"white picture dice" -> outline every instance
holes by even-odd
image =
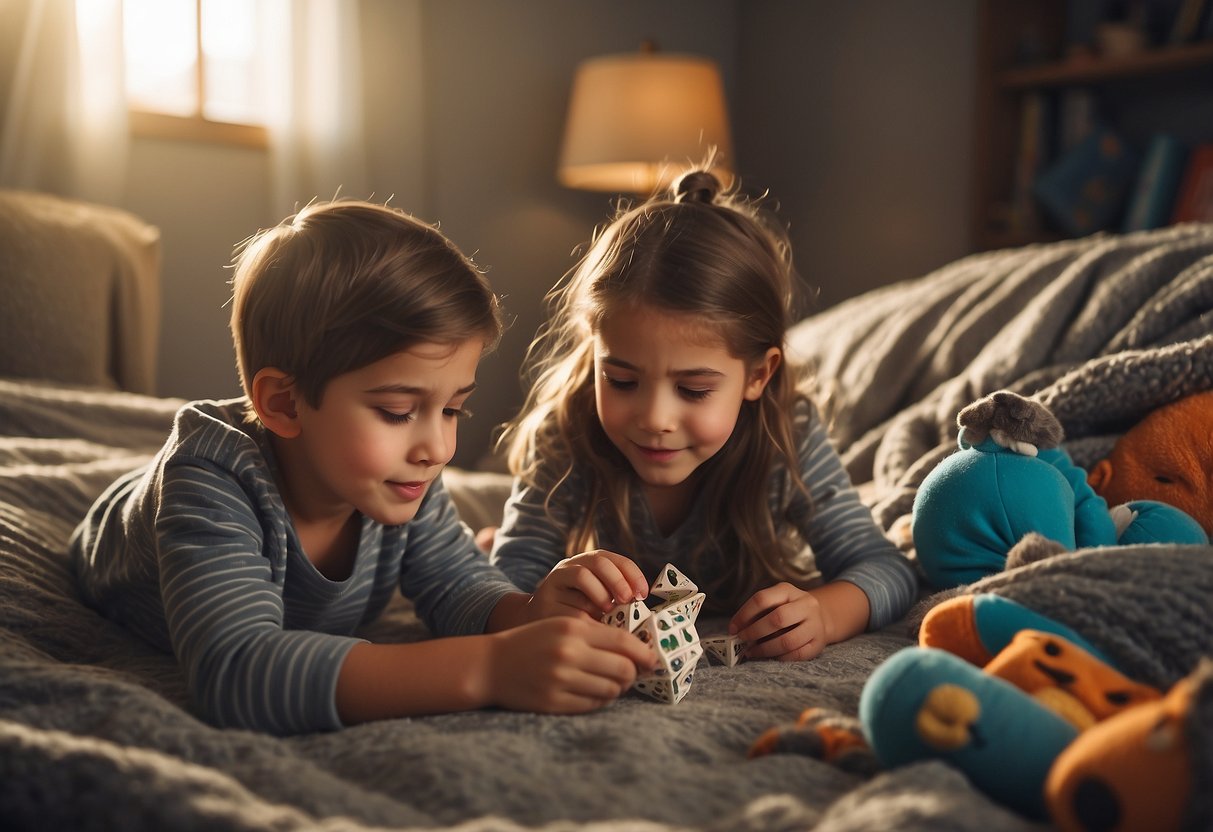
[[[692,595],[698,591],[698,587],[671,564],[667,563],[651,586],[650,593],[653,597],[664,599],[668,601],[677,600]]]
[[[704,654],[695,625],[696,619],[705,599],[694,584],[671,564],[667,564],[650,589],[650,596],[664,600],[645,615],[636,611],[626,611],[623,617],[640,616],[639,624],[633,631],[643,641],[653,646],[660,660],[654,670],[637,678],[634,687],[637,691],[663,702],[674,704],[681,700],[690,689],[695,667]],[[617,607],[608,614],[612,621],[616,620]]]
[[[696,628],[696,619],[707,597],[672,564],[666,564],[650,588],[650,597],[661,601],[651,608],[640,600],[617,605],[601,617],[604,623],[632,632],[645,643],[651,645],[658,655],[658,663],[651,672],[639,676],[633,686],[635,690],[652,698],[670,704],[676,704],[689,692],[697,665],[706,652],[730,668],[736,665],[746,644],[735,636],[723,635],[701,640]]]
[[[674,704],[681,700],[690,689],[695,669],[695,664],[691,663],[685,665],[676,676],[664,676],[650,675],[638,679],[633,687],[638,691],[667,704]]]
[[[634,632],[652,615],[652,611],[641,601],[633,601],[628,603],[618,605],[602,616],[602,622],[618,628],[625,629],[630,632]]]
[[[667,611],[678,612],[693,621],[697,619],[698,614],[707,596],[699,591],[691,595],[667,601],[655,607],[653,611]]]
[[[707,655],[726,667],[735,667],[741,660],[741,654],[747,643],[735,635],[718,635],[702,638],[701,643]]]

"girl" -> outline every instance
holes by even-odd
[[[784,233],[768,225],[753,204],[722,188],[712,172],[701,170],[685,174],[670,191],[622,213],[599,234],[584,257],[551,294],[555,314],[531,347],[525,372],[534,383],[523,409],[502,436],[516,480],[493,550],[493,559],[521,588],[536,590],[536,598],[595,618],[617,603],[646,596],[647,579],[669,560],[697,582],[717,612],[733,613],[728,630],[751,643],[749,656],[795,660],[816,657],[826,645],[890,623],[905,613],[918,590],[912,568],[880,530],[861,503],[783,347],[794,295],[790,251]],[[810,586],[814,564],[826,583]]]

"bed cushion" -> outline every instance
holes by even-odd
[[[0,304],[0,375],[113,388],[146,393],[153,392],[159,316],[160,235],[158,229],[124,210],[33,192],[0,189],[0,283],[5,303]]]

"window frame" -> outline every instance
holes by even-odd
[[[195,65],[194,80],[196,91],[196,100],[194,113],[184,116],[134,106],[129,103],[127,108],[132,136],[137,137],[233,145],[261,149],[268,148],[268,131],[264,125],[220,121],[206,118],[203,113],[206,89],[205,55],[202,42],[202,0],[193,0],[195,17]]]

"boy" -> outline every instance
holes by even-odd
[[[653,660],[648,648],[632,635],[565,612],[554,598],[525,596],[482,557],[438,478],[455,451],[456,424],[473,389],[478,359],[501,336],[500,310],[483,274],[437,230],[387,206],[344,200],[310,205],[283,223],[242,243],[235,258],[231,327],[245,398],[190,403],[179,411],[166,444],[148,466],[121,478],[102,494],[72,538],[72,560],[86,601],[179,659],[195,706],[211,722],[283,734],[328,729],[364,720],[493,706],[552,712],[585,712],[615,699]],[[351,635],[381,613],[398,585],[439,640],[404,644],[370,644]]]

